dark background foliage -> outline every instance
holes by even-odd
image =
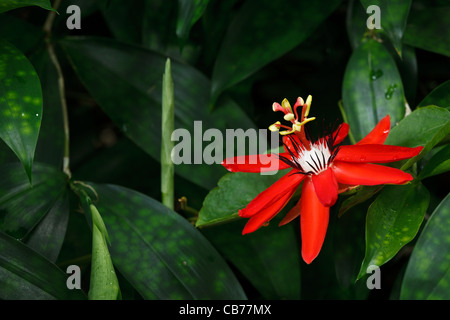
[[[350,57],[362,39],[379,38],[399,69],[405,100],[414,111],[432,91],[449,80],[449,24],[437,18],[425,20],[432,10],[450,10],[446,1],[412,0],[402,46],[403,60],[397,55],[394,44],[384,32],[367,34],[365,23],[368,15],[359,1],[279,1],[227,0],[196,1],[197,16],[188,15],[187,1],[143,0],[124,1],[112,0],[62,0],[49,39],[54,45],[64,77],[70,127],[70,169],[75,180],[96,182],[112,202],[99,204],[100,212],[116,209],[114,191],[100,184],[115,184],[134,190],[160,201],[161,170],[159,160],[161,78],[166,58],[171,57],[175,90],[175,126],[192,129],[192,120],[203,120],[206,128],[266,128],[276,121],[271,105],[286,98],[293,103],[297,97],[313,96],[312,114],[328,124],[344,121],[339,104],[345,91],[359,91],[358,82],[351,88],[345,87],[344,78]],[[298,223],[282,230],[273,225],[251,237],[241,237],[243,221],[234,219],[220,225],[206,226],[198,230],[227,262],[249,299],[368,299],[398,298],[401,280],[416,240],[403,247],[396,256],[382,267],[382,290],[367,290],[364,277],[354,284],[364,253],[364,227],[367,208],[375,198],[371,198],[337,219],[338,207],[334,209],[327,238],[341,240],[325,242],[320,261],[308,267],[301,263],[298,253],[299,232]],[[64,139],[56,72],[48,57],[42,27],[50,11],[31,5],[4,13],[0,16],[0,37],[14,44],[32,63],[41,81],[44,105],[42,123],[34,161],[58,167],[62,166]],[[71,263],[83,267],[83,291],[89,291],[92,242],[91,226],[80,212],[79,198],[69,191],[70,215],[65,233],[60,236],[61,250],[53,262],[64,271]],[[194,165],[177,168],[174,185],[176,199],[186,197],[191,211],[182,209],[177,201],[174,210],[187,221],[194,221],[207,196],[226,172],[221,166]],[[430,194],[427,218],[448,194],[448,171],[420,181]],[[117,272],[123,299],[137,299],[153,297],[143,294],[140,287],[121,270]],[[74,3],[82,9],[81,29],[68,30],[66,7]],[[420,106],[436,105],[447,110],[450,105],[448,93],[439,92],[434,101]],[[416,22],[426,21],[428,29],[434,30],[432,38],[415,33]],[[18,160],[12,151],[2,143],[1,150],[2,163]],[[347,106],[346,112],[363,118],[366,106]],[[260,259],[266,269],[254,270],[261,264],[247,265],[249,251],[255,260]],[[281,254],[287,263],[271,267],[267,262],[279,259]],[[107,226],[114,230],[114,221],[104,216]],[[417,165],[419,173],[432,153]],[[261,189],[272,181],[255,181]],[[180,298],[175,291],[173,298]]]

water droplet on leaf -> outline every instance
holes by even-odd
[[[392,96],[397,88],[397,84],[392,84],[394,85],[390,85],[385,93],[385,98],[389,100],[390,98],[391,100]]]
[[[382,70],[378,69],[376,70],[371,70],[370,75],[370,79],[372,80],[376,80],[382,76],[383,74]]]

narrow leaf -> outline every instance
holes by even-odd
[[[89,207],[93,221],[92,228],[92,253],[91,274],[89,291],[88,295],[90,300],[115,300],[121,297],[120,290],[118,281],[111,258],[106,240],[108,237],[104,223],[96,207],[92,203]]]
[[[0,299],[11,300],[35,300],[60,299],[65,300],[84,299],[86,298],[81,290],[72,290],[68,289],[66,283],[68,276],[55,265],[19,241],[1,232],[0,233]]]
[[[202,15],[206,8],[208,4],[209,0],[178,0],[178,15],[176,29],[176,33],[182,44],[184,44],[189,36],[189,32],[191,28],[198,20]]]
[[[162,135],[161,148],[161,183],[162,203],[173,210],[174,206],[174,166],[171,155],[171,152],[174,146],[174,143],[172,139],[172,134],[174,130],[174,87],[171,72],[171,68],[170,59],[167,59],[166,64],[165,71],[163,75],[162,102],[162,130],[161,137]]]

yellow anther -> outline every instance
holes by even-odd
[[[308,106],[307,107],[305,111],[304,117],[306,118],[307,117],[309,113],[312,100],[312,96],[310,94],[307,98],[306,103],[304,103]]]
[[[279,131],[280,125],[281,124],[278,120],[277,122],[269,126],[269,130],[273,132]]]
[[[285,98],[284,100],[283,98],[282,104],[281,104],[284,109],[288,111],[288,113],[293,113],[292,108],[288,100]]]
[[[290,121],[294,119],[295,117],[296,116],[292,113],[287,113],[289,114],[284,115],[284,119],[287,121]]]

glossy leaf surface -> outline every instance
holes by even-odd
[[[367,274],[367,270],[373,266],[380,266],[392,259],[398,251],[415,237],[419,229],[424,217],[429,204],[430,196],[428,190],[420,184],[415,183],[402,186],[386,186],[370,206],[366,218],[366,250],[364,259],[358,277],[359,278]]]
[[[110,185],[98,185],[92,184],[99,196],[96,206],[102,214],[111,242],[110,251],[114,264],[127,279],[145,299],[245,299],[245,295],[235,277],[225,262],[210,243],[190,224],[183,218],[160,203],[138,192],[118,186]]]
[[[42,93],[39,78],[30,62],[17,48],[5,41],[0,41],[0,137],[14,152],[21,161],[30,180],[32,179],[31,174],[33,160],[41,123],[42,113]]]
[[[450,227],[450,193],[442,201],[432,214],[430,218],[427,222],[415,246],[403,278],[400,298],[409,300],[414,299],[422,300],[426,299],[437,300],[448,300],[450,297],[450,292],[449,288],[450,282],[450,240],[448,236],[448,231]]]
[[[352,135],[356,142],[360,140],[370,132],[382,118],[389,114],[392,125],[399,121],[403,117],[405,110],[405,102],[403,90],[402,80],[394,60],[384,46],[375,40],[369,39],[354,50],[347,65],[344,76],[342,91],[343,107]]]

